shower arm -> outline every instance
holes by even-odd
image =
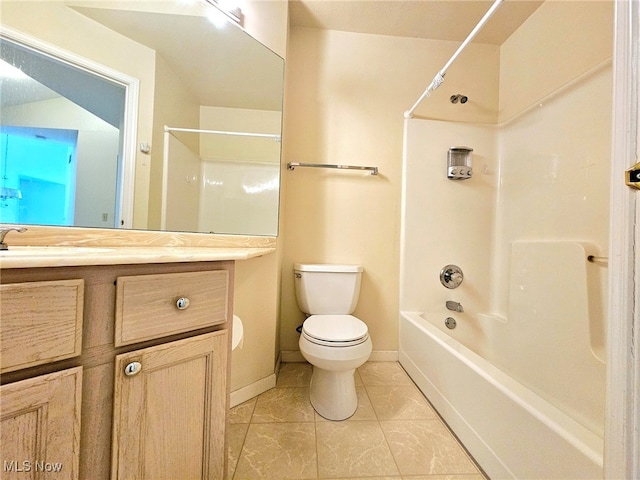
[[[413,113],[426,96],[430,96],[430,93],[439,87],[443,83],[446,72],[451,65],[468,44],[472,41],[485,24],[503,2],[505,0],[496,0],[478,23],[452,56],[440,71],[436,75],[430,84],[410,109],[403,114],[406,119],[413,118]]]

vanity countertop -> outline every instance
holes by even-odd
[[[193,262],[235,260],[243,260],[261,256],[275,252],[275,247],[232,247],[228,246],[220,247],[185,246],[121,246],[14,246],[5,251],[0,251],[0,269],[102,265]]]

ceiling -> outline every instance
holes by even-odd
[[[494,0],[290,0],[289,9],[291,26],[363,33],[455,41],[462,42],[492,4]],[[211,49],[206,54],[194,55],[182,55],[186,51],[197,51],[203,45],[214,45],[214,41],[198,42],[182,46],[176,55],[171,54],[171,49],[161,42],[168,37],[165,33],[176,29],[176,17],[172,18],[170,24],[165,24],[163,16],[157,15],[153,18],[141,18],[149,13],[81,8],[76,7],[77,10],[114,29],[120,31],[151,47],[162,51],[166,57],[177,64],[211,56]],[[476,37],[474,42],[500,45],[542,4],[544,0],[505,0]],[[27,89],[15,80],[5,78],[0,81],[3,90],[0,99],[2,106],[24,102],[23,98],[18,101],[12,93],[27,90],[33,95],[42,95],[39,99],[55,97],[56,93],[36,84]],[[222,90],[209,88],[213,80],[206,74],[188,76],[191,82],[200,81],[205,87],[193,86],[193,91],[200,92]],[[207,33],[192,34],[199,26],[190,24],[187,29],[192,35],[182,35],[183,42],[189,39],[202,38],[216,32],[209,27]],[[179,71],[198,71],[203,62],[177,67]],[[246,56],[246,52],[240,56],[236,50],[230,51],[231,58],[241,58]],[[255,88],[244,91],[244,95],[261,91]],[[233,63],[226,59],[217,59],[219,64]],[[212,103],[214,99],[202,99],[204,104]],[[264,109],[275,109],[274,105],[263,105]],[[275,70],[275,82],[282,73]],[[91,5],[96,7],[99,3],[94,0]],[[230,95],[227,90],[225,97],[229,99]]]
[[[129,1],[130,5],[120,5],[116,2],[106,2],[107,7],[114,3],[122,8],[95,8],[96,1],[89,2],[90,7],[75,6],[76,11],[129,38],[156,51],[172,69],[201,105],[213,105],[222,107],[280,111],[282,105],[283,60],[266,47],[225,19],[222,25],[214,26],[208,14],[215,10],[208,5],[195,4],[193,10],[187,2],[171,2],[161,0],[136,2]],[[182,8],[165,9],[167,4]]]
[[[289,5],[290,21],[291,26],[298,27],[431,39],[438,40],[463,41],[493,4],[493,0],[291,0]],[[474,42],[500,45],[542,4],[544,0],[505,0],[475,38]]]

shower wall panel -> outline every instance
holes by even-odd
[[[611,90],[611,71],[608,66],[592,72],[508,124],[494,127],[423,120],[408,120],[405,125],[404,208],[401,310],[422,312],[435,325],[600,436],[604,430],[604,342],[607,275],[606,263],[588,263],[587,255],[605,256],[608,249],[608,202],[610,131],[610,101],[599,93]],[[474,176],[468,180],[447,180],[445,171],[446,151],[452,145],[472,146]],[[462,285],[452,291],[439,283],[439,270],[448,263],[460,266],[465,275]],[[453,312],[444,307],[447,300],[461,302],[465,312]],[[455,318],[458,327],[449,331],[444,322],[447,317]]]

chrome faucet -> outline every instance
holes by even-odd
[[[454,289],[458,287],[463,281],[464,276],[462,270],[456,265],[445,265],[440,272],[440,280],[443,286],[450,289]]]
[[[0,250],[8,250],[8,245],[4,243],[4,239],[7,234],[11,231],[23,232],[27,231],[27,228],[23,227],[7,227],[5,228],[0,228]]]
[[[452,301],[446,301],[446,308],[452,311],[455,311],[460,313],[464,312],[462,305],[458,302]]]

